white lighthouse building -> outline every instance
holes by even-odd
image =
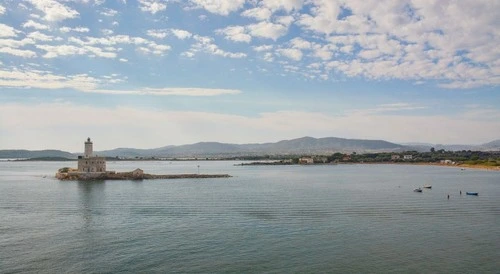
[[[98,157],[93,154],[93,143],[89,137],[84,144],[84,155],[78,157],[78,172],[90,172],[94,173],[99,172],[106,172],[106,162],[105,157]]]

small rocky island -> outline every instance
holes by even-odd
[[[74,168],[66,167],[59,169],[55,176],[58,180],[78,180],[82,181],[91,180],[131,180],[154,179],[174,179],[197,178],[227,178],[232,176],[225,174],[181,174],[159,175],[143,173],[143,170],[138,168],[133,171],[127,172],[106,171],[106,161],[105,157],[100,157],[93,155],[93,144],[89,137],[85,143],[84,156],[78,156],[78,168]]]

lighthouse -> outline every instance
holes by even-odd
[[[100,157],[93,155],[93,143],[90,138],[86,138],[88,139],[84,143],[84,152],[83,156],[78,156],[78,171],[86,173],[101,173],[106,172],[106,157]]]
[[[85,158],[89,158],[92,157],[93,151],[93,144],[90,138],[88,138],[86,142],[83,144],[85,144],[84,151],[84,156]]]

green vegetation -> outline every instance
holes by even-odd
[[[455,151],[435,150],[432,148],[430,152],[425,152],[409,151],[398,153],[376,153],[356,154],[354,153],[350,155],[340,153],[336,153],[328,157],[329,161],[338,162],[367,163],[399,162],[418,163],[440,163],[442,160],[449,164],[453,163],[458,164],[480,165],[491,166],[500,166],[500,152],[464,151]],[[404,155],[411,155],[411,159],[404,159]]]
[[[61,168],[57,171],[60,173],[66,173],[70,171],[72,169],[69,167],[65,167]]]

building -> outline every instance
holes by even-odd
[[[399,160],[400,159],[400,155],[398,155],[394,154],[396,155],[391,155],[391,160]]]
[[[413,158],[413,156],[411,155],[404,155],[403,158],[405,160],[412,160]]]
[[[311,157],[302,157],[300,158],[299,159],[299,164],[313,164],[314,162],[313,158]]]
[[[347,154],[344,154],[342,158],[342,161],[351,161],[352,160],[351,155]]]
[[[143,177],[144,173],[142,169],[138,168],[133,171],[132,172],[132,176],[135,178],[139,178]]]
[[[89,137],[84,144],[84,155],[78,157],[78,172],[97,173],[102,172],[106,172],[106,162],[105,157],[98,157],[93,154],[93,143]]]

